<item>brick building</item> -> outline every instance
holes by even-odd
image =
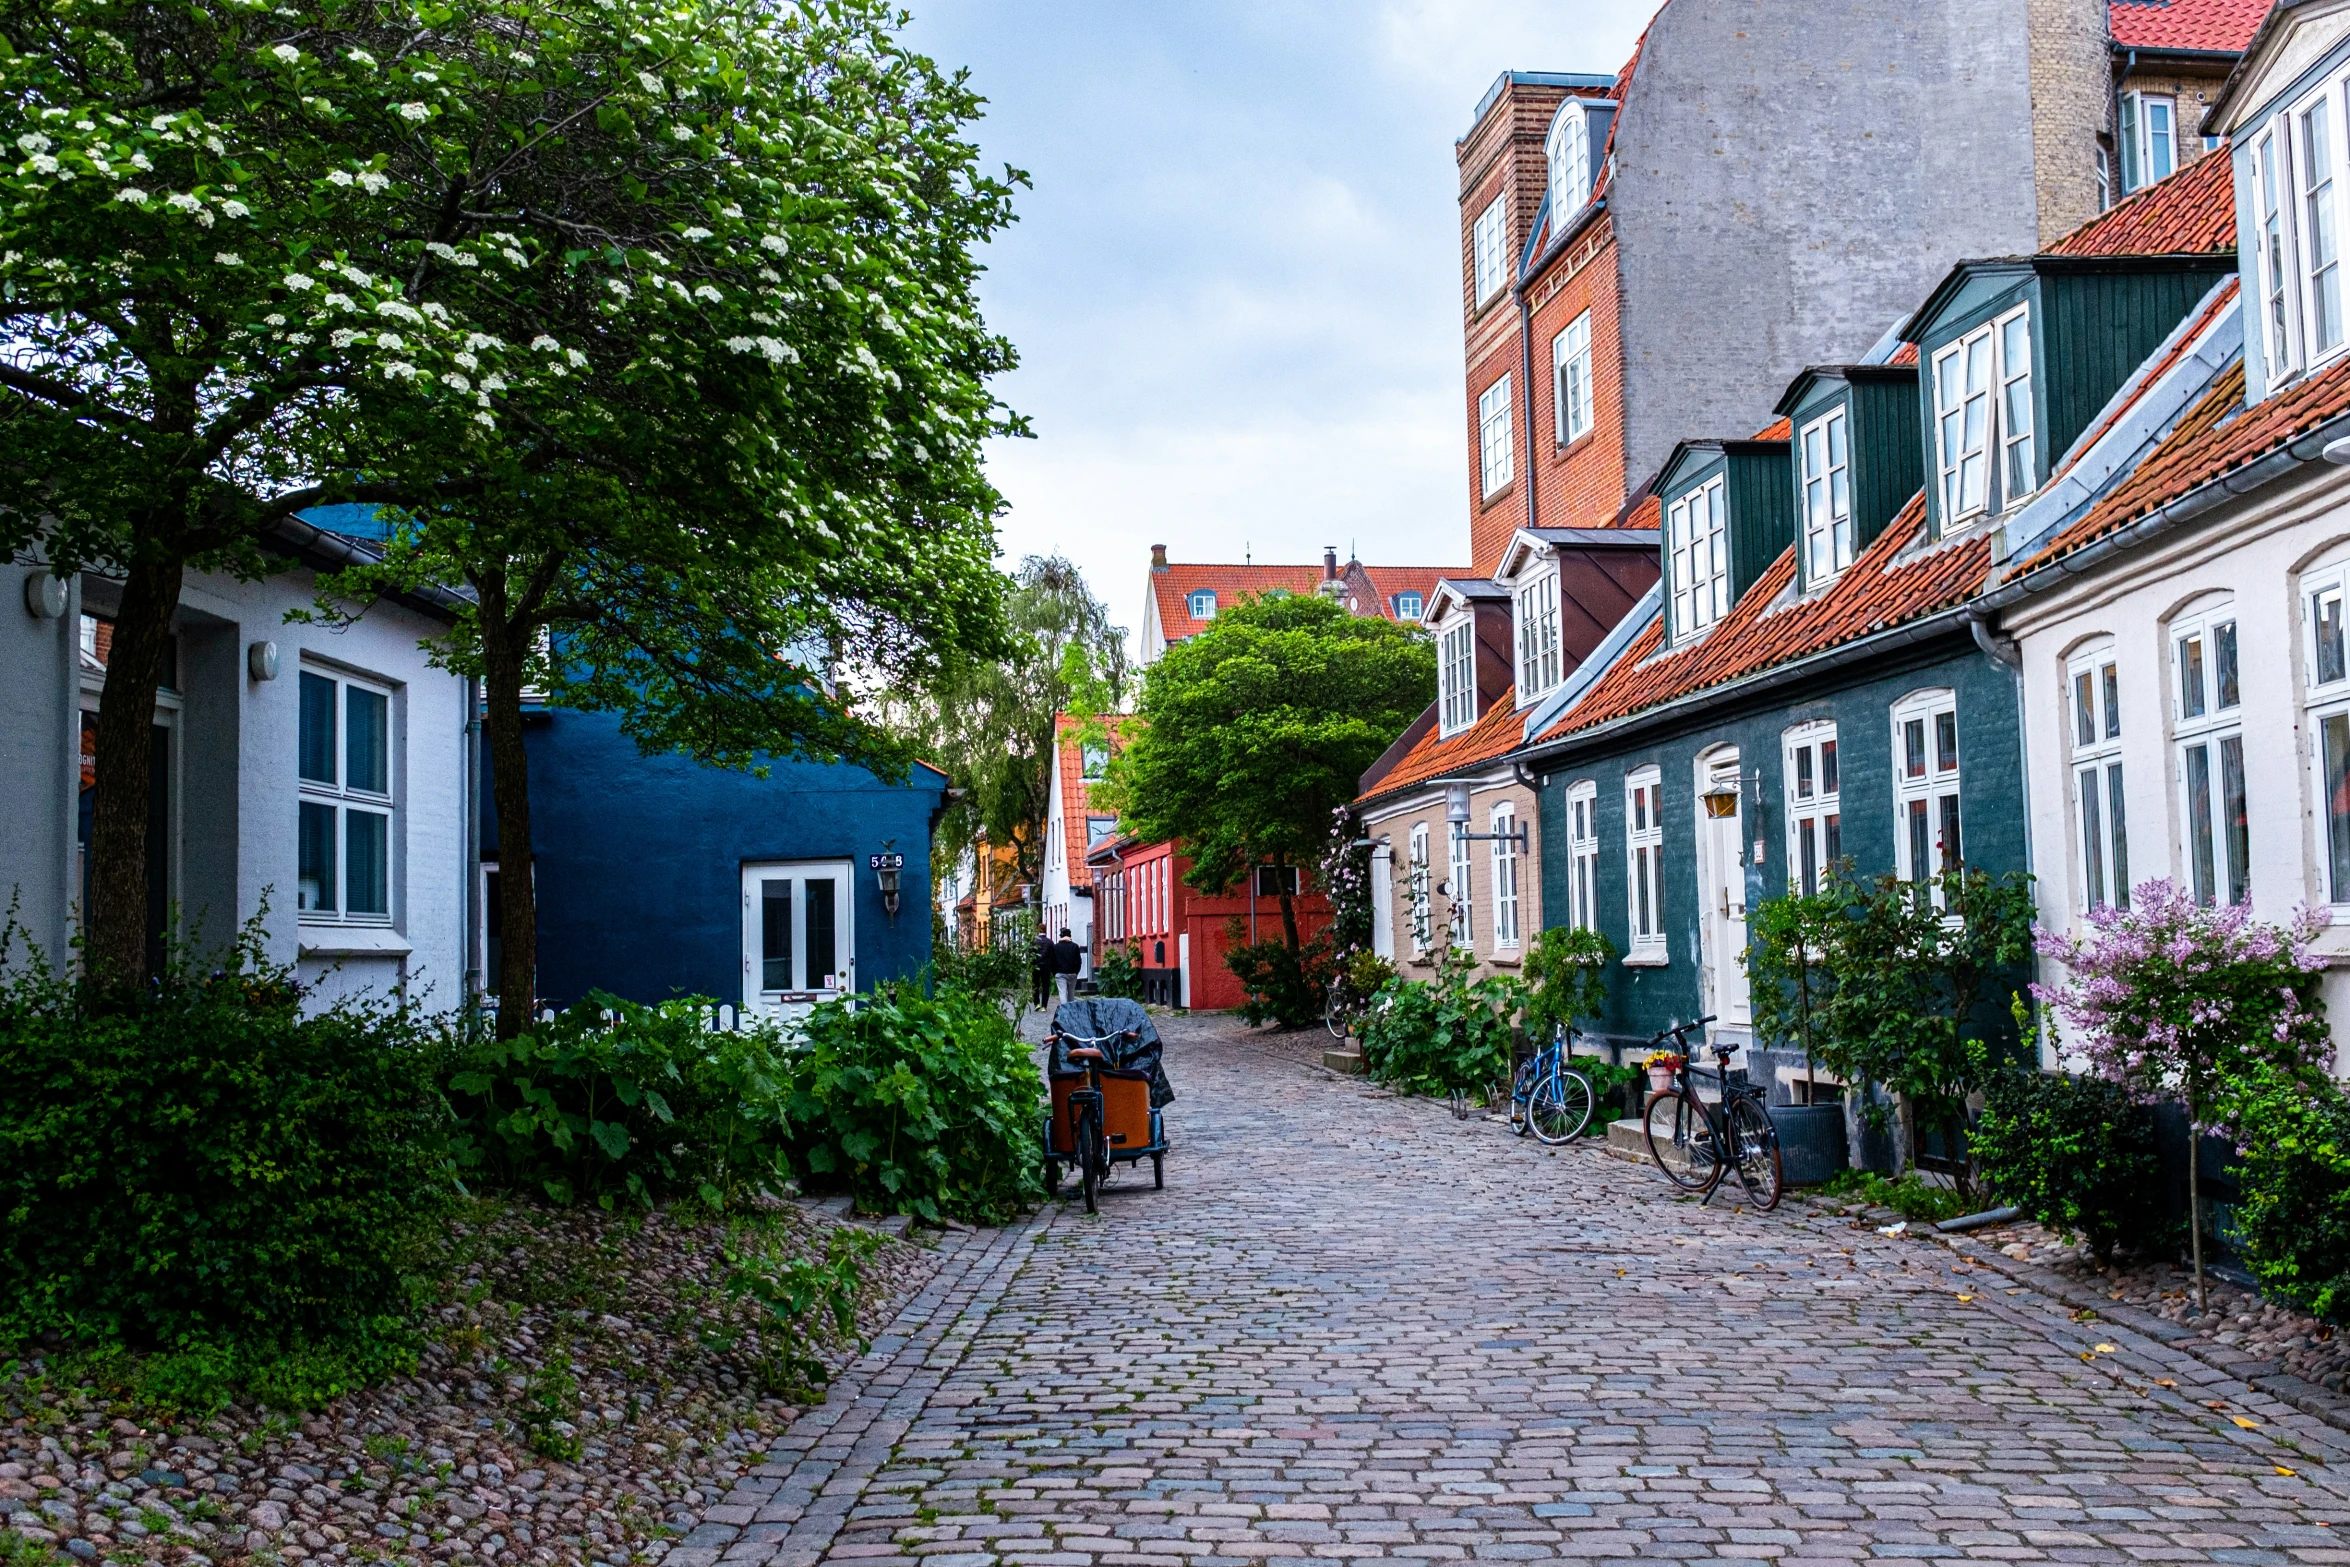
[[[1170,563],[1165,544],[1154,544],[1138,650],[1140,663],[1153,663],[1168,646],[1199,633],[1215,615],[1246,598],[1272,593],[1324,593],[1347,605],[1353,614],[1405,621],[1417,621],[1441,576],[1464,574],[1456,567],[1372,567],[1352,558],[1342,565],[1334,549],[1326,549],[1321,565],[1202,563]]]

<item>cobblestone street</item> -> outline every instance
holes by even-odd
[[[1794,1207],[1763,1216],[1678,1199],[1657,1173],[1583,1149],[1549,1151],[1429,1102],[1392,1099],[1307,1066],[1318,1038],[1255,1039],[1230,1019],[1167,1020],[1173,1152],[1163,1193],[1125,1172],[1095,1218],[1063,1200],[1021,1227],[967,1237],[885,1337],[668,1561],[842,1562],[1215,1564],[1271,1557],[1736,1560],[2350,1561],[2346,1436],[2176,1352],[2067,1310],[1931,1245]]]

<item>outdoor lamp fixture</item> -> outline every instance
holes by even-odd
[[[885,911],[893,919],[899,911],[901,898],[900,884],[905,855],[895,852],[869,854],[869,867],[873,872]]]
[[[1734,782],[1718,783],[1699,796],[1709,819],[1733,819],[1738,813],[1739,790]]]
[[[2320,450],[2323,461],[2337,465],[2350,465],[2350,437],[2342,437],[2329,442]]]
[[[1466,830],[1470,820],[1469,785],[1465,782],[1448,782],[1446,786],[1446,816],[1453,837],[1462,841],[1507,841],[1513,843],[1520,854],[1528,852],[1529,833],[1526,827],[1520,826],[1508,833],[1477,833]]]

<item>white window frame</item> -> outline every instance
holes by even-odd
[[[1626,884],[1629,958],[1659,964],[1669,959],[1669,944],[1665,926],[1662,866],[1663,830],[1660,767],[1646,766],[1627,775],[1625,787]]]
[[[1596,930],[1599,874],[1599,846],[1596,817],[1597,785],[1593,780],[1581,780],[1570,786],[1565,795],[1568,856],[1568,929]]]
[[[2350,346],[2350,331],[2345,331],[2342,232],[2343,179],[2346,155],[2344,143],[2344,104],[2335,85],[2329,84],[2294,104],[2284,117],[2290,138],[2288,167],[2292,173],[2296,288],[2299,296],[2301,341],[2309,368],[2324,363]],[[2314,177],[2319,166],[2325,171],[2321,181]]]
[[[1480,308],[1501,291],[1506,281],[1504,195],[1496,195],[1473,221],[1471,239],[1472,282],[1474,303]]]
[[[296,883],[299,924],[384,928],[395,926],[401,905],[398,805],[396,799],[400,765],[400,713],[396,687],[382,680],[304,661],[297,675],[297,835],[303,806],[329,813],[335,908],[309,907],[309,893],[300,878]],[[357,692],[380,700],[383,706],[383,789],[379,791],[350,784],[350,697]],[[329,741],[334,778],[320,779],[303,776],[299,757],[301,696],[307,680],[325,681],[332,689],[333,732]],[[358,912],[351,910],[351,822],[356,816],[381,819],[381,879],[383,910]]]
[[[1592,374],[1591,313],[1586,309],[1553,338],[1554,402],[1554,433],[1558,445],[1566,447],[1590,432],[1594,423]]]
[[[1218,601],[1217,593],[1211,589],[1196,589],[1187,594],[1187,610],[1192,619],[1202,621],[1212,620],[1217,613]]]
[[[2121,94],[2120,119],[2125,194],[2142,189],[2178,170],[2177,104],[2174,95],[2131,92]]]
[[[1106,778],[1108,765],[1111,758],[1111,748],[1107,741],[1097,742],[1080,740],[1080,778],[1088,783],[1101,781]]]
[[[1570,96],[1557,112],[1546,137],[1545,149],[1547,174],[1552,200],[1552,221],[1554,228],[1585,205],[1592,185],[1589,110],[1580,99]]]
[[[1406,591],[1394,595],[1393,607],[1396,618],[1400,621],[1419,619],[1424,611],[1425,596],[1417,592]]]
[[[2214,602],[2171,622],[2165,642],[2167,678],[2171,689],[2173,785],[2179,813],[2180,885],[2207,907],[2249,902],[2250,883],[2248,808],[2240,830],[2232,831],[2226,814],[2232,789],[2241,808],[2248,792],[2243,727],[2241,651],[2237,609],[2232,600]]]
[[[2311,818],[2315,832],[2312,901],[2350,910],[2350,563],[2336,561],[2303,573],[2300,595],[2304,676],[2303,681],[2310,749]]]
[[[1835,721],[1816,720],[1789,727],[1781,736],[1789,891],[1807,896],[1827,885],[1833,865],[1841,856],[1840,752]]]
[[[1516,595],[1517,657],[1515,675],[1518,705],[1523,706],[1555,687],[1562,677],[1560,638],[1560,582],[1556,568],[1547,568],[1519,584]]]
[[[1719,474],[1674,501],[1667,511],[1667,543],[1673,610],[1672,633],[1676,644],[1690,640],[1718,621],[1729,609],[1729,569],[1724,476]]]
[[[793,1015],[822,1000],[855,992],[855,918],[856,882],[850,860],[747,862],[742,869],[743,923],[743,1006],[745,1013]],[[771,881],[789,884],[787,928],[782,934],[791,985],[770,987],[765,962],[767,909],[764,886]],[[831,883],[833,968],[822,975],[810,971],[814,955],[809,946],[808,915],[811,907],[807,887],[813,880]]]
[[[1440,675],[1440,729],[1447,738],[1472,726],[1478,719],[1476,683],[1475,630],[1473,615],[1465,613],[1439,633]]]
[[[1451,944],[1457,948],[1474,950],[1474,925],[1473,856],[1466,823],[1448,823],[1448,927]]]
[[[2268,379],[2272,383],[2291,375],[2298,362],[2296,337],[2300,322],[2296,289],[2299,249],[2294,215],[2295,187],[2288,118],[2280,115],[2254,144],[2253,197],[2258,228],[2254,245],[2260,294],[2260,309]]]
[[[2077,653],[2067,662],[2060,700],[2061,725],[2069,752],[2067,796],[2075,846],[2076,908],[2084,914],[2103,906],[2130,907],[2128,836],[2118,651],[2111,642]]]
[[[1495,804],[1489,811],[1488,831],[1491,836],[1492,906],[1491,915],[1495,950],[1516,951],[1521,945],[1519,916],[1518,857],[1514,835],[1516,826],[1514,802],[1505,800]]]
[[[1974,519],[2011,509],[2036,490],[2036,428],[2015,429],[2016,424],[2032,420],[2032,366],[2028,361],[2019,369],[2009,364],[2010,346],[2019,339],[2027,356],[2030,352],[2030,311],[2027,303],[1980,325],[1936,352],[1931,366],[1934,397],[1934,445],[1941,528],[1946,534]],[[2009,493],[2008,470],[2019,455],[2033,488]],[[1982,376],[1979,385],[1970,379],[1979,368]],[[1980,424],[1970,423],[1979,406]]]
[[[1514,428],[1510,374],[1505,371],[1478,397],[1479,453],[1482,498],[1489,500],[1508,487],[1513,477]]]
[[[1955,694],[1949,687],[1912,692],[1891,708],[1895,848],[1897,873],[1904,881],[1928,880],[1964,863],[1963,740],[1959,727]]]
[[[1406,885],[1411,943],[1414,955],[1424,955],[1431,947],[1433,938],[1431,905],[1430,836],[1428,824],[1423,820],[1414,824],[1410,832],[1408,870]]]
[[[1798,444],[1805,549],[1803,555],[1805,588],[1815,588],[1833,580],[1855,558],[1855,531],[1851,506],[1849,416],[1847,407],[1841,402],[1801,428]]]

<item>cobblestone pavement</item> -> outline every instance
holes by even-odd
[[[1256,1563],[1268,1557],[1869,1561],[1979,1558],[2350,1563],[2350,1437],[2152,1341],[2085,1320],[1931,1244],[1809,1214],[1696,1207],[1650,1171],[1582,1149],[1547,1151],[1423,1101],[1396,1100],[1308,1067],[1296,1037],[1262,1046],[1227,1019],[1168,1022],[1174,1151],[1163,1193],[1124,1177],[1093,1218],[1063,1201],[1023,1226],[967,1238],[867,1357],[667,1560],[674,1567],[725,1561],[931,1566]]]

